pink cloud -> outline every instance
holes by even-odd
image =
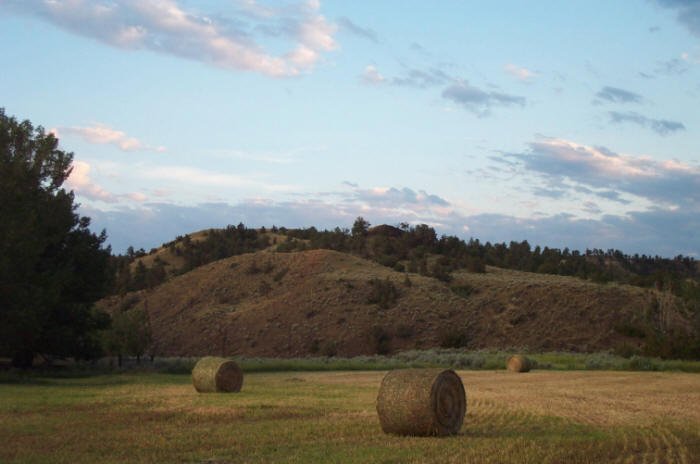
[[[59,129],[52,129],[55,135],[64,134],[76,135],[93,144],[109,144],[114,146],[123,151],[155,151],[161,153],[166,151],[166,148],[162,146],[155,147],[148,145],[133,137],[128,136],[125,132],[117,130],[103,124],[96,123],[92,126],[84,127],[63,127]]]
[[[210,18],[184,9],[174,0],[145,1],[141,0],[115,0],[108,3],[99,3],[89,0],[52,1],[34,0],[25,0],[17,4],[18,9],[34,14],[75,33],[96,39],[113,46],[128,49],[148,49],[210,64],[223,68],[251,71],[275,77],[293,76],[310,69],[319,61],[321,54],[337,47],[334,36],[338,27],[319,13],[320,3],[314,0],[292,6],[275,8],[259,6],[254,0],[239,2],[237,14],[252,17],[263,26],[280,31],[286,40],[291,40],[290,51],[276,56],[265,51],[263,47],[255,41],[249,31],[223,26]],[[257,30],[252,24],[250,31]]]

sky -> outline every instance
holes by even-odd
[[[150,249],[188,232],[227,225],[349,228],[359,215],[372,224],[427,223],[443,234],[494,242],[527,240],[533,245],[577,249],[619,249],[626,253],[700,256],[700,0],[550,1],[377,1],[305,0],[0,0],[0,105],[8,115],[40,125],[58,136],[61,149],[74,153],[73,171],[64,186],[74,191],[80,214],[92,217],[92,230],[106,229],[114,253],[130,247]]]

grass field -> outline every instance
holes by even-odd
[[[311,462],[570,463],[700,463],[700,374],[660,372],[535,371],[527,374],[483,371],[459,371],[468,395],[467,415],[460,435],[447,438],[392,437],[381,432],[375,410],[376,393],[384,372],[264,372],[247,374],[240,394],[196,394],[188,375],[148,374],[125,374],[62,378],[36,377],[0,385],[0,462],[181,462],[192,463]]]

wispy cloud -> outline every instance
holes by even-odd
[[[538,74],[530,70],[525,67],[518,66],[511,63],[507,63],[504,67],[505,72],[511,75],[521,81],[528,82]]]
[[[613,103],[642,103],[643,97],[636,93],[623,89],[614,87],[606,86],[596,93],[597,98],[606,102]]]
[[[494,106],[525,106],[526,99],[520,96],[494,91],[485,91],[471,84],[466,80],[451,75],[440,67],[434,67],[416,68],[404,67],[403,73],[393,77],[388,77],[379,72],[378,68],[373,65],[368,65],[360,76],[361,81],[366,84],[377,85],[382,84],[399,87],[408,87],[418,89],[427,89],[437,87],[443,87],[441,97],[452,102],[481,117],[488,116]]]
[[[364,82],[370,84],[385,84],[402,87],[412,87],[422,89],[442,85],[448,82],[456,80],[440,69],[435,67],[429,67],[424,69],[414,68],[405,68],[403,73],[394,77],[386,77],[380,73],[376,66],[372,65],[367,65],[361,77]]]
[[[112,46],[127,49],[145,49],[198,61],[228,69],[252,71],[275,77],[292,76],[312,68],[319,61],[321,54],[337,47],[334,37],[337,27],[320,14],[319,0],[312,0],[282,9],[265,8],[253,0],[239,2],[239,18],[231,19],[210,17],[185,10],[176,0],[143,1],[139,0],[113,0],[109,1],[91,0],[48,1],[40,0],[7,0],[7,4],[14,11],[36,15],[71,32],[95,39]],[[278,55],[268,54],[254,38],[257,31],[265,28],[277,30],[287,42],[288,52]],[[251,16],[255,16],[256,24],[246,22]]]
[[[623,113],[614,111],[609,113],[611,123],[625,123],[627,122],[639,125],[643,127],[648,128],[661,135],[668,135],[675,132],[685,130],[684,123],[662,119],[652,119],[635,112],[627,112]]]
[[[140,174],[142,177],[153,180],[175,182],[182,186],[203,186],[238,189],[243,188],[250,188],[270,192],[283,192],[298,191],[299,187],[294,185],[278,184],[263,181],[257,176],[241,175],[201,169],[188,166],[180,166],[173,165],[169,166],[157,166],[145,169]]]
[[[638,156],[618,154],[603,147],[593,147],[562,139],[552,138],[544,138],[538,141],[530,143],[530,149],[526,153],[505,155],[510,158],[520,160],[526,170],[540,175],[549,182],[556,180],[568,180],[571,185],[603,190],[613,199],[624,193],[648,200],[652,204],[669,208],[685,207],[695,211],[700,211],[700,167],[673,160],[658,161],[647,156]],[[557,185],[566,185],[560,181]]]
[[[497,92],[488,92],[471,85],[466,81],[461,81],[448,86],[442,93],[442,97],[455,103],[480,116],[485,116],[489,114],[492,107],[497,106],[524,106],[526,102],[524,97]]]
[[[346,17],[340,17],[335,21],[342,31],[346,31],[358,37],[363,38],[372,42],[377,43],[379,42],[378,37],[375,31],[370,28],[360,26],[355,23]]]
[[[128,136],[125,132],[114,129],[106,125],[97,123],[91,126],[83,127],[60,127],[51,131],[59,138],[65,134],[79,136],[89,143],[98,144],[109,144],[114,146],[123,151],[153,151],[162,153],[166,151],[165,146],[154,146],[148,145],[133,137]]]
[[[393,85],[414,87],[419,88],[426,88],[441,85],[454,79],[439,68],[432,67],[425,69],[419,69],[415,68],[407,69],[405,74],[394,78],[390,81]]]
[[[700,3],[696,0],[657,0],[657,3],[664,7],[674,9],[677,11],[677,15],[678,21],[682,24],[693,34],[700,37]]]
[[[667,75],[680,75],[685,73],[689,70],[689,66],[687,62],[681,58],[674,58],[667,60],[658,62],[656,67],[654,71],[656,74]]]
[[[374,65],[367,65],[364,71],[360,77],[362,81],[367,84],[374,85],[382,84],[387,82],[386,78],[382,75]]]

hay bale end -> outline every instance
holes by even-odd
[[[432,369],[403,369],[388,372],[382,381],[378,394],[376,407],[382,429],[386,433],[417,436],[443,436],[457,434],[462,426],[466,412],[466,393],[460,377],[452,370]]]
[[[224,358],[208,356],[201,359],[197,362],[192,371],[192,376],[193,384],[196,390],[201,393],[216,392],[240,392],[243,381],[243,372],[234,361]]]

